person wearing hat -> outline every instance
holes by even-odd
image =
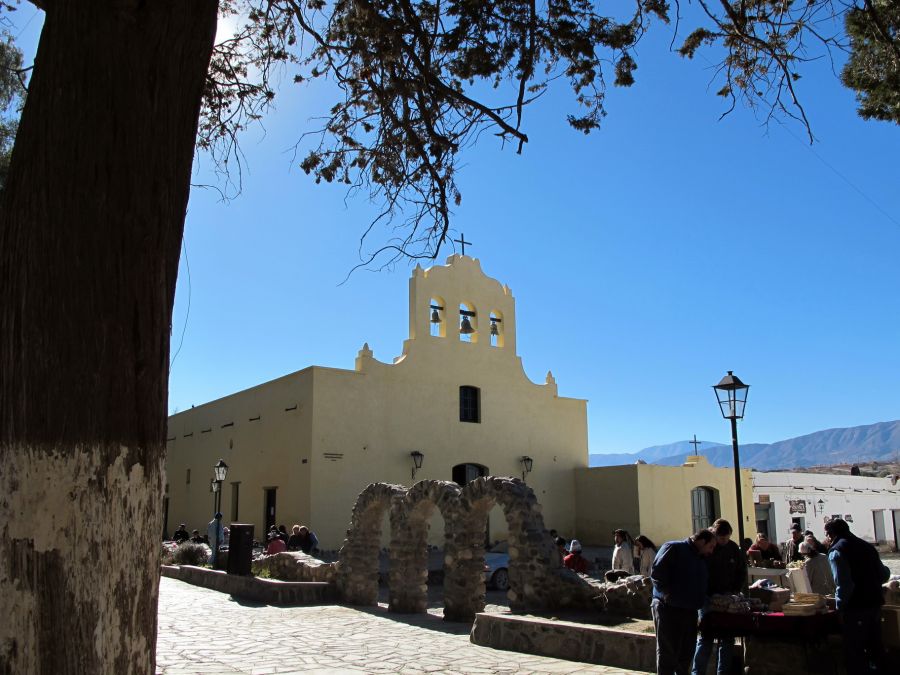
[[[268,536],[268,544],[265,550],[265,555],[272,555],[286,551],[286,543],[281,539],[277,531],[273,532],[270,532]]]
[[[782,545],[782,559],[785,565],[794,562],[803,560],[803,556],[799,550],[799,546],[803,541],[802,529],[798,523],[793,523],[790,528],[791,538]]]
[[[577,539],[573,539],[570,543],[568,548],[569,554],[565,557],[563,562],[565,567],[581,574],[588,574],[588,565],[587,561],[582,555],[582,545]]]
[[[187,531],[185,523],[181,523],[178,528],[173,535],[173,539],[178,545],[190,539],[190,533]]]

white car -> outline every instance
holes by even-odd
[[[508,569],[509,561],[508,546],[506,542],[502,542],[492,547],[490,551],[486,551],[484,555],[485,567],[485,584],[497,590],[506,591],[509,587]]]

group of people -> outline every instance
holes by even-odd
[[[734,639],[715,640],[697,629],[711,596],[722,594],[735,595],[747,589],[747,559],[744,551],[731,539],[732,527],[726,520],[717,519],[710,528],[701,530],[686,539],[667,542],[661,546],[653,561],[649,575],[653,584],[652,614],[657,637],[657,674],[704,674],[714,650],[718,647],[717,673],[729,673]],[[786,548],[794,556],[817,561],[814,566],[818,571],[824,561],[829,566],[833,579],[836,608],[841,615],[846,668],[849,674],[883,672],[883,649],[880,626],[880,608],[883,603],[882,585],[891,576],[873,546],[852,534],[847,523],[841,519],[834,519],[825,524],[825,542],[809,541],[809,535],[798,531]],[[767,538],[758,535],[754,545],[761,554],[770,548]]]
[[[221,526],[221,514],[217,513],[216,515],[207,527],[207,532],[203,535],[198,529],[194,529],[189,532],[186,527],[186,523],[181,523],[173,534],[172,540],[179,544],[188,542],[213,546],[215,542],[215,531],[221,527],[219,531],[219,545],[228,547],[229,529],[227,526]],[[210,527],[217,523],[213,528]]]
[[[625,529],[617,529],[613,532],[615,544],[612,557],[612,571],[618,571],[649,576],[652,563],[658,550],[656,545],[646,535],[639,535],[635,540]]]
[[[760,562],[771,561],[785,565],[803,561],[811,592],[823,595],[831,595],[835,593],[835,581],[828,559],[828,545],[818,540],[810,530],[802,531],[799,524],[793,523],[790,530],[790,538],[780,546],[770,541],[764,533],[757,533],[756,540],[746,550],[747,556]]]
[[[266,537],[265,555],[271,555],[285,551],[301,551],[307,554],[313,554],[318,548],[318,537],[305,525],[295,524],[292,528],[292,532],[289,536],[284,525],[272,526]],[[222,523],[222,514],[217,512],[209,523],[205,534],[201,534],[197,528],[188,533],[185,523],[181,523],[173,536],[173,540],[179,545],[187,541],[210,546],[212,553],[212,564],[216,564],[219,549],[228,547],[230,536],[229,528]]]
[[[309,555],[314,553],[318,547],[318,537],[305,525],[295,524],[292,528],[292,533],[288,535],[285,525],[273,526],[267,535],[267,544],[265,550],[267,556],[286,551],[300,551]]]

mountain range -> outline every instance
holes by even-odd
[[[834,464],[849,464],[867,461],[897,461],[900,450],[900,420],[846,428],[829,429],[769,444],[740,444],[740,461],[742,468],[761,470],[791,469]],[[638,461],[669,466],[680,466],[688,455],[702,454],[716,467],[733,467],[731,445],[702,441],[697,452],[688,440],[673,443],[649,447],[635,453],[589,454],[589,465],[593,467],[632,464]]]

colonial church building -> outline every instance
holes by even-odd
[[[563,533],[576,534],[576,470],[588,467],[586,400],[560,397],[551,373],[540,385],[528,380],[517,352],[515,302],[510,288],[483,274],[478,259],[453,254],[442,267],[415,268],[409,283],[409,337],[393,362],[378,361],[366,344],[359,352],[352,371],[314,366],[171,416],[168,421],[168,475],[166,529],[170,533],[181,521],[198,528],[211,518],[213,465],[222,458],[229,467],[220,496],[225,521],[255,523],[258,538],[271,524],[307,523],[317,532],[323,549],[340,547],[358,494],[371,482],[410,483],[424,479],[452,480],[462,484],[481,475],[523,476],[542,504],[545,523]],[[505,524],[495,518],[490,524],[492,538],[504,537]]]

